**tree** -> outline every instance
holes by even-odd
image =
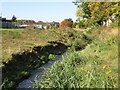
[[[48,24],[47,23],[46,29],[50,29],[50,25]]]
[[[17,25],[17,20],[16,22],[17,17],[16,19],[15,15],[13,15],[12,20],[13,27],[16,27]]]
[[[83,19],[83,10],[78,8],[76,12],[76,16],[80,19]]]
[[[16,21],[17,17],[16,19],[15,15],[13,15],[12,20],[13,22]]]
[[[74,21],[72,27],[75,28],[76,28],[77,23],[75,22]]]
[[[68,27],[72,28],[73,22],[72,23],[71,19],[66,19],[60,23],[60,28],[64,28]]]
[[[97,23],[97,24],[101,25],[103,21],[105,21],[112,17],[114,14],[116,18],[119,16],[120,9],[119,11],[118,7],[119,9],[118,4],[117,2],[82,2],[79,4],[78,2],[77,7],[77,11],[76,14],[79,18],[80,17],[84,19],[85,18],[89,20],[91,22],[88,22],[94,25]],[[74,3],[77,3],[78,1],[82,1],[80,0],[78,0]]]
[[[64,19],[70,21],[70,22],[74,22],[73,21],[70,17],[69,19]]]
[[[111,18],[111,16],[113,12],[111,8],[112,8],[112,2],[93,2],[95,3],[91,2],[89,3],[89,7],[91,11],[91,18],[90,18],[92,22],[92,23],[96,24],[94,23],[102,24],[102,22],[107,20],[107,19]]]
[[[111,14],[115,16],[115,18],[119,19],[120,15],[120,8],[119,10],[120,6],[119,7],[118,3],[113,2],[113,8],[112,6],[113,13]]]

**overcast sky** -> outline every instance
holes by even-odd
[[[17,18],[18,19],[28,19],[38,21],[46,21],[44,22],[56,21],[60,22],[64,20],[64,19],[71,18],[75,21],[76,20],[76,16],[75,14],[76,10],[76,6],[72,3],[72,0],[56,0],[58,2],[55,2],[55,0],[44,0],[46,2],[43,2],[43,0],[38,0],[40,1],[38,2],[39,1],[35,2],[9,2],[5,1],[1,3],[2,5],[2,17],[4,17],[8,19],[11,19],[14,14]],[[12,0],[10,1],[15,1],[13,0]],[[29,1],[27,0],[26,0],[24,1]]]

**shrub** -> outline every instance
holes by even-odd
[[[72,26],[74,28],[76,28],[77,23],[75,21]]]
[[[95,31],[101,31],[104,27],[98,25],[94,27],[93,27],[86,32],[89,34],[91,34]]]
[[[91,43],[92,39],[93,39],[90,35],[86,34],[83,34],[85,33],[78,31],[80,32],[74,32],[73,35],[73,41],[71,43],[71,49],[74,50],[75,49],[76,50],[80,50],[84,48],[85,48],[86,45],[90,43]]]
[[[78,24],[80,28],[81,28],[85,27],[84,23],[83,23],[81,20]]]
[[[81,27],[77,24],[76,27],[78,29]]]
[[[49,55],[48,59],[53,60],[57,58],[58,56],[59,55],[50,54]]]
[[[119,26],[119,22],[114,22],[110,24],[110,27],[115,28],[113,27],[118,27]]]
[[[48,25],[47,24],[46,29],[50,29],[50,25]]]

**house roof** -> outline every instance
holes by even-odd
[[[8,20],[5,18],[0,17],[0,20],[3,22],[12,22],[12,20]]]
[[[21,24],[35,24],[37,23],[33,20],[16,20]]]
[[[59,24],[59,22],[53,22],[55,21],[51,22],[47,22],[39,21],[36,23],[42,25],[54,24]]]

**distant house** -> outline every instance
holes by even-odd
[[[0,28],[14,28],[14,23],[13,25],[12,20],[8,20],[5,18],[0,17]]]
[[[42,25],[35,24],[35,26],[34,24],[35,28],[42,29]]]
[[[27,28],[29,26],[25,24],[21,25],[16,26],[19,28]]]
[[[80,18],[77,18],[76,21],[78,23],[80,23]]]
[[[60,23],[58,22],[54,22],[54,21],[50,23],[51,29],[54,25],[56,28],[59,28]]]
[[[110,18],[107,20],[102,22],[103,27],[104,26],[108,26],[107,27],[113,22],[115,22],[115,19],[114,18]]]
[[[37,23],[40,27],[39,28],[43,29],[47,29],[47,26],[49,26],[49,29],[52,29],[53,26],[57,26],[55,27],[58,28],[60,24],[58,23],[60,22],[53,22],[55,21],[51,22],[47,22],[39,21]]]
[[[47,25],[48,24],[42,21],[38,21],[37,23],[38,27],[36,28],[45,29],[46,29]]]
[[[23,28],[30,29],[34,29],[35,27],[36,22],[33,20],[17,20],[17,28]]]
[[[33,20],[18,20],[16,21],[20,24],[18,25],[26,25],[35,24],[37,23]]]
[[[54,25],[57,29],[59,26],[59,22],[53,22],[55,21],[51,22],[46,22],[40,21],[36,22],[33,20],[17,20],[17,28],[21,28],[32,29],[36,28],[40,29],[52,29],[52,28]],[[48,27],[49,25],[49,28]]]
[[[27,29],[35,29],[36,28],[34,24],[29,24],[27,27]]]

